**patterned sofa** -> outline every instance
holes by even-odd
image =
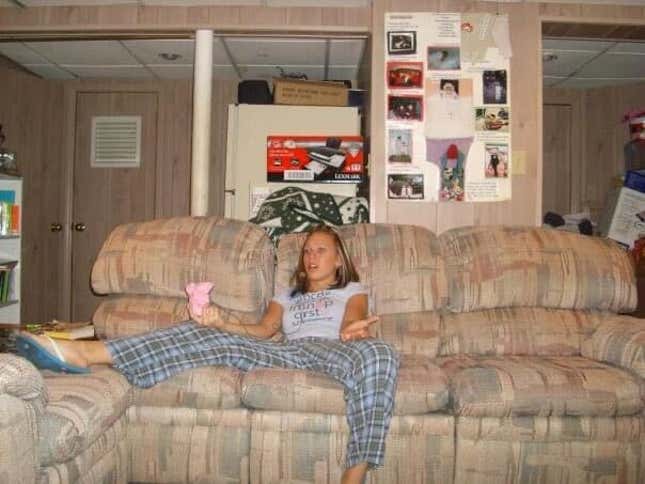
[[[435,235],[420,227],[384,224],[369,224],[340,227],[364,283],[368,286],[374,312],[382,316],[374,332],[396,346],[403,355],[395,409],[387,444],[386,465],[368,477],[369,483],[645,483],[645,434],[643,411],[645,364],[645,322],[618,313],[630,311],[637,304],[632,262],[622,250],[607,240],[542,228],[502,227],[465,227]],[[4,353],[0,358],[0,482],[97,482],[320,483],[339,482],[346,444],[343,392],[339,384],[313,373],[266,369],[245,374],[227,368],[205,368],[187,372],[147,390],[134,389],[114,370],[97,366],[91,375],[65,376],[40,373],[25,360]],[[168,219],[117,227],[105,243],[93,268],[92,283],[97,292],[108,294],[93,316],[100,335],[111,337],[163,327],[186,318],[183,286],[193,280],[215,281],[211,299],[231,321],[254,322],[276,289],[284,287],[295,265],[303,234],[285,235],[275,250],[262,230],[252,224],[213,217]]]

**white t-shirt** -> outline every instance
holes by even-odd
[[[330,289],[291,296],[292,289],[275,296],[273,300],[283,307],[282,330],[288,340],[294,340],[306,337],[317,337],[329,339],[339,339],[339,333],[348,300],[356,294],[367,294],[367,291],[363,285],[357,282],[349,282],[345,288]]]

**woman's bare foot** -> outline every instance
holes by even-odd
[[[54,343],[58,348],[64,358],[65,362],[75,366],[83,367],[87,367],[90,363],[84,355],[82,351],[82,342],[61,340],[56,340],[53,342],[47,337],[30,333],[23,332],[22,335],[34,340],[53,355],[58,356],[58,352],[54,349]]]
[[[343,473],[341,480],[341,484],[362,484],[367,472],[368,464],[367,462],[363,462],[355,465],[353,467],[346,469]]]

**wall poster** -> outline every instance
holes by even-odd
[[[511,176],[512,171],[510,125],[510,63],[511,51],[507,15],[468,13],[424,13],[389,13],[385,15],[386,149],[386,187],[388,199],[404,200],[481,202],[511,199]]]

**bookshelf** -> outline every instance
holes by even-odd
[[[20,276],[21,264],[22,190],[23,178],[4,175],[0,175],[0,324],[20,324]]]

